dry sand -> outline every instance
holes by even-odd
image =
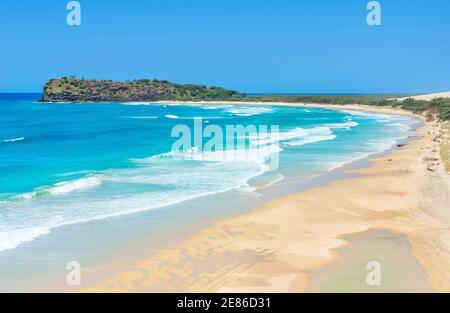
[[[447,172],[450,173],[450,122],[446,121],[448,122],[443,123],[442,127],[443,127],[442,141],[441,148],[441,157],[445,165]]]
[[[181,243],[141,262],[85,291],[131,292],[299,292],[307,290],[310,275],[338,259],[340,250],[351,243],[346,238],[372,230],[385,230],[408,239],[413,254],[426,274],[428,284],[435,291],[450,291],[450,225],[449,178],[440,159],[441,125],[437,123],[427,123],[418,131],[418,138],[388,156],[374,159],[370,168],[350,171],[363,176],[335,181],[325,186],[273,200],[265,207],[246,214],[222,220]],[[399,113],[397,110],[344,106],[345,109],[366,109],[372,112]],[[339,108],[333,105],[320,107]],[[412,276],[420,274],[412,272]]]
[[[450,98],[450,92],[443,92],[441,93],[437,93],[420,95],[402,98],[398,98],[398,100],[404,100],[408,98],[412,98],[416,100],[421,100],[430,101],[436,98]]]

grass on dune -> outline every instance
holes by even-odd
[[[441,153],[442,159],[445,164],[446,169],[449,173],[450,171],[450,122],[446,122],[444,125],[443,130],[443,142],[441,146]]]

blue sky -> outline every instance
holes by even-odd
[[[221,86],[247,92],[322,93],[415,93],[445,91],[450,90],[450,0],[380,0],[382,7],[382,26],[370,28],[366,22],[368,0],[290,0],[208,0],[129,0],[125,1],[79,0],[82,10],[82,26],[72,28],[66,24],[66,0],[1,0],[0,5],[0,92],[39,92],[48,78],[74,75],[89,78],[124,80],[140,78],[159,78],[181,83],[201,83]]]

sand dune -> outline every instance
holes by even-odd
[[[443,92],[441,93],[437,93],[420,95],[402,98],[398,98],[398,100],[404,100],[408,98],[412,98],[416,100],[421,100],[430,101],[436,98],[450,98],[450,92]]]

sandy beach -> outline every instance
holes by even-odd
[[[441,159],[442,126],[439,122],[424,122],[424,126],[418,130],[417,138],[402,146],[389,155],[372,159],[369,168],[346,171],[359,176],[331,182],[327,185],[273,200],[264,207],[246,214],[225,219],[215,223],[192,237],[152,257],[145,258],[116,275],[98,283],[98,286],[80,291],[133,292],[301,292],[328,289],[320,285],[320,281],[330,282],[334,264],[340,260],[345,263],[338,265],[351,270],[347,260],[353,260],[352,255],[365,255],[365,248],[370,247],[371,256],[379,261],[387,276],[383,281],[393,280],[387,275],[398,275],[399,280],[409,275],[408,285],[392,285],[385,289],[393,291],[450,291],[450,178]],[[379,113],[412,114],[401,110],[350,105],[313,105],[273,103],[269,105],[309,106],[351,110],[363,110]],[[395,246],[385,244],[371,234],[375,232],[388,232],[402,246],[397,256]],[[361,276],[351,278],[364,280],[366,271],[358,268]],[[268,105],[259,103],[237,103],[241,105]],[[228,104],[220,101],[209,104]],[[387,258],[386,251],[392,251]]]

